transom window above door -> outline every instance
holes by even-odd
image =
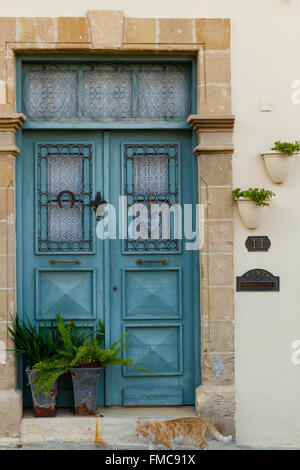
[[[168,63],[164,62],[158,63],[114,63],[110,62],[82,63],[42,62],[44,63],[25,63],[23,71],[23,110],[29,120],[62,120],[67,121],[78,120],[82,121],[101,120],[184,120],[191,112],[191,76],[189,64]]]

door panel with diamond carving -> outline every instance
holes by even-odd
[[[110,388],[107,392],[107,403],[114,405],[134,406],[151,405],[186,405],[194,403],[194,389],[198,384],[195,372],[197,348],[195,343],[194,308],[198,301],[198,292],[194,287],[195,277],[194,273],[198,260],[198,252],[185,250],[185,240],[179,236],[182,220],[176,226],[173,215],[166,219],[164,211],[179,205],[195,203],[196,197],[193,179],[196,173],[190,132],[144,132],[110,133],[110,177],[114,183],[109,194],[110,203],[117,204],[118,194],[125,196],[123,223],[126,227],[122,240],[111,240],[110,245],[110,305],[111,325],[110,330],[111,340],[115,340],[124,332],[128,333],[129,345],[123,355],[134,358],[137,369],[125,368],[112,368],[109,372]],[[137,216],[139,221],[136,225],[138,234],[131,229]],[[149,374],[139,368],[146,368],[154,373]],[[160,213],[154,208],[158,206],[162,209]]]

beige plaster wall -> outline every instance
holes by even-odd
[[[273,185],[266,174],[259,152],[271,146],[275,139],[291,139],[300,138],[300,105],[291,104],[291,83],[300,78],[300,51],[299,30],[300,4],[298,0],[188,0],[182,3],[171,0],[126,0],[87,0],[83,3],[78,0],[71,0],[46,2],[17,0],[13,3],[0,3],[0,16],[84,16],[88,9],[106,9],[124,10],[126,16],[145,17],[230,17],[232,32],[232,109],[237,118],[234,135],[235,151],[233,162],[234,185],[242,187],[261,186],[272,189],[277,193],[269,215],[258,231],[250,233],[270,236],[272,246],[269,252],[257,254],[247,252],[244,243],[250,232],[244,228],[235,211],[235,274],[240,275],[253,267],[262,267],[281,277],[281,291],[277,293],[236,293],[235,333],[236,343],[236,397],[237,401],[236,422],[238,443],[246,445],[277,446],[300,445],[300,366],[293,366],[290,360],[292,340],[300,338],[299,290],[300,276],[299,262],[300,204],[300,161],[289,181],[282,186]],[[268,113],[259,111],[259,101],[263,98],[272,99],[273,111]]]

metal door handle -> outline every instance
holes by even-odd
[[[79,258],[74,259],[76,260],[71,260],[55,259],[51,258],[49,261],[50,264],[63,263],[72,263],[81,264],[82,260]]]
[[[168,264],[168,260],[167,258],[163,258],[160,260],[145,260],[141,258],[139,258],[136,260],[136,264],[140,265],[146,263],[159,263],[164,264],[162,265]]]

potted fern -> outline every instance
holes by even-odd
[[[34,365],[34,369],[39,372],[34,381],[35,385],[39,391],[46,395],[50,393],[53,383],[58,380],[61,375],[70,372],[72,377],[75,403],[75,414],[79,416],[96,415],[96,403],[99,377],[101,369],[108,366],[119,365],[135,368],[134,359],[122,357],[122,351],[126,348],[129,343],[125,340],[127,333],[123,334],[120,339],[113,343],[109,349],[103,349],[103,345],[105,334],[104,324],[99,319],[99,327],[97,331],[89,333],[87,327],[82,334],[73,321],[70,321],[65,324],[61,316],[57,313],[57,325],[58,331],[63,347],[57,351],[53,357],[40,362]],[[140,371],[151,373],[151,371],[139,368]]]
[[[33,403],[34,416],[39,417],[51,417],[55,416],[57,408],[57,381],[54,381],[49,389],[49,393],[45,394],[38,390],[33,383],[39,372],[33,368],[34,364],[42,361],[46,361],[52,357],[56,352],[60,342],[52,323],[49,329],[39,325],[37,329],[33,326],[27,317],[23,322],[17,317],[13,319],[13,328],[8,328],[11,336],[15,344],[15,353],[23,357],[26,366],[26,372],[31,390],[31,394]]]
[[[246,190],[242,190],[239,188],[237,188],[232,191],[232,196],[233,200],[237,202],[239,212],[242,220],[247,228],[252,229],[256,229],[260,224],[264,215],[265,215],[263,209],[268,207],[270,203],[272,197],[276,194],[269,190],[254,188],[249,188]]]
[[[271,151],[262,153],[261,155],[264,161],[267,170],[271,178],[274,183],[283,183],[292,171],[294,167],[296,159],[298,156],[300,149],[300,141],[295,141],[294,143],[286,142],[276,141]]]

